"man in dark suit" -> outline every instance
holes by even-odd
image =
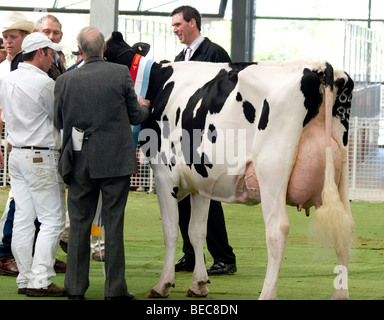
[[[188,6],[182,6],[175,9],[171,14],[172,18],[173,31],[178,37],[181,43],[185,44],[186,48],[176,56],[175,61],[196,61],[219,62],[232,62],[226,51],[220,46],[201,35],[201,18],[200,14],[195,8]],[[207,243],[208,249],[214,259],[214,263],[208,270],[208,275],[217,275],[232,274],[237,271],[236,264],[236,257],[228,241],[223,210],[220,202],[211,200],[210,204],[207,227]],[[183,248],[184,256],[175,264],[175,271],[192,271],[194,268],[195,260],[194,251],[188,236],[188,229],[191,211],[190,202],[190,196],[179,202],[179,224],[184,243]]]
[[[135,295],[128,293],[125,278],[125,266],[123,232],[124,214],[130,183],[130,175],[137,172],[137,166],[131,124],[138,124],[148,119],[150,102],[141,97],[138,104],[129,70],[126,66],[106,62],[102,57],[105,49],[104,36],[95,28],[88,27],[81,30],[78,36],[79,50],[86,62],[82,67],[64,74],[57,78],[55,90],[55,126],[63,131],[63,150],[59,165],[59,171],[68,185],[68,209],[70,220],[70,226],[67,259],[67,270],[65,280],[65,286],[71,299],[83,299],[89,284],[90,238],[91,225],[95,214],[100,191],[102,195],[102,205],[105,233],[105,260],[106,278],[104,295],[106,299],[133,299]],[[82,144],[75,138],[76,134],[84,134]]]

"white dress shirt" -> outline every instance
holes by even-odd
[[[206,39],[204,37],[201,33],[200,36],[194,40],[194,41],[190,46],[186,47],[184,52],[186,57],[185,56],[185,61],[189,61],[190,59],[193,55],[202,42]],[[188,58],[187,55],[187,48],[190,48],[191,50],[192,51],[188,54]]]
[[[7,57],[3,62],[0,63],[0,81],[5,77],[11,72],[11,64]]]
[[[58,151],[61,147],[60,132],[53,126],[54,106],[54,90],[55,82],[42,70],[28,63],[20,63],[17,70],[9,73],[0,83],[0,107],[2,110],[2,117],[5,123],[8,134],[7,140],[12,146],[19,147],[31,146],[38,147],[48,147]]]

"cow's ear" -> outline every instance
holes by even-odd
[[[123,36],[121,32],[117,31],[113,31],[112,34],[112,39],[118,40],[122,41],[120,40],[123,40]]]
[[[135,52],[136,53],[141,54],[139,55],[145,56],[147,55],[151,47],[150,44],[142,42],[138,42],[133,45],[132,48]]]

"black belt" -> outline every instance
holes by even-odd
[[[24,147],[20,147],[20,149],[24,149],[39,150],[49,150],[52,148],[46,147],[40,147],[30,146],[26,146]]]

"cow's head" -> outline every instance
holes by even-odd
[[[126,65],[130,67],[132,63],[135,54],[139,54],[143,56],[146,56],[150,49],[150,45],[147,43],[139,42],[134,44],[132,47],[125,42],[121,33],[115,30],[106,41],[106,50],[104,56],[107,61],[121,64]]]

